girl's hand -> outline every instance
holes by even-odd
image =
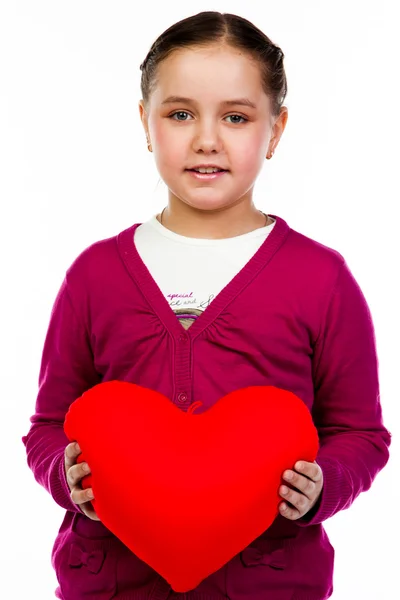
[[[72,442],[65,448],[65,469],[67,482],[71,491],[71,498],[73,502],[79,506],[86,516],[93,520],[100,521],[90,502],[94,498],[92,488],[83,489],[80,482],[83,478],[90,473],[90,469],[86,462],[76,464],[76,460],[81,451],[80,447],[76,442]]]
[[[302,461],[295,463],[295,471],[289,470],[284,472],[283,478],[289,485],[285,486],[281,486],[279,492],[282,497],[290,503],[290,506],[284,502],[280,503],[279,507],[281,515],[291,520],[296,520],[306,515],[317,502],[321,494],[323,486],[323,474],[319,465],[314,461],[313,463]]]

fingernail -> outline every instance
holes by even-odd
[[[88,491],[87,494],[87,498],[90,500],[94,499],[94,496],[92,491]]]
[[[294,477],[293,476],[292,472],[287,472],[284,477],[285,479],[290,480]]]
[[[80,447],[78,443],[76,443],[76,452],[80,453],[81,451]]]
[[[284,495],[286,495],[288,492],[289,491],[287,487],[283,486],[281,489],[281,493]]]
[[[88,465],[87,463],[83,463],[82,468],[83,466],[83,470],[86,472],[90,472],[88,471],[90,470]]]

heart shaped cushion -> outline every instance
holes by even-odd
[[[71,404],[65,420],[64,429],[69,440],[78,442],[83,452],[78,459],[87,461],[92,473],[83,480],[83,487],[92,486],[94,495],[93,505],[102,523],[134,553],[167,580],[175,591],[184,592],[194,588],[206,577],[220,568],[266,530],[276,518],[281,500],[278,492],[284,470],[291,469],[298,460],[315,461],[318,449],[318,434],[306,405],[293,393],[271,386],[255,386],[230,392],[205,412],[193,413],[202,404],[198,401],[185,413],[162,394],[129,382],[110,381],[96,385]]]

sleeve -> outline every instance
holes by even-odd
[[[369,489],[375,477],[388,461],[391,434],[383,425],[380,398],[375,333],[370,311],[364,296],[345,261],[342,262],[321,329],[315,344],[313,359],[314,403],[312,409],[312,415],[319,434],[320,448],[316,460],[323,473],[324,481],[322,493],[317,503],[310,512],[296,522],[302,527],[321,523],[343,509],[349,508],[359,494]]]
[[[99,383],[100,378],[94,367],[94,362],[87,332],[84,326],[79,322],[67,288],[67,278],[65,278],[56,297],[52,310],[43,350],[39,378],[39,387],[36,402],[35,414],[30,418],[31,424],[28,434],[22,438],[27,454],[27,462],[37,482],[45,488],[62,508],[75,512],[83,512],[71,499],[64,466],[64,451],[69,442],[63,430],[65,416],[71,403],[88,389]]]

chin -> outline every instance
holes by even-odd
[[[215,190],[202,188],[195,190],[195,193],[192,192],[176,190],[169,188],[172,195],[182,202],[196,209],[203,210],[217,210],[236,203],[238,199],[238,195],[236,194],[228,193],[221,190]],[[239,195],[240,198],[243,195]]]
[[[216,211],[221,210],[235,203],[234,199],[221,198],[199,199],[177,198],[182,202],[194,209],[198,210],[207,211]]]

